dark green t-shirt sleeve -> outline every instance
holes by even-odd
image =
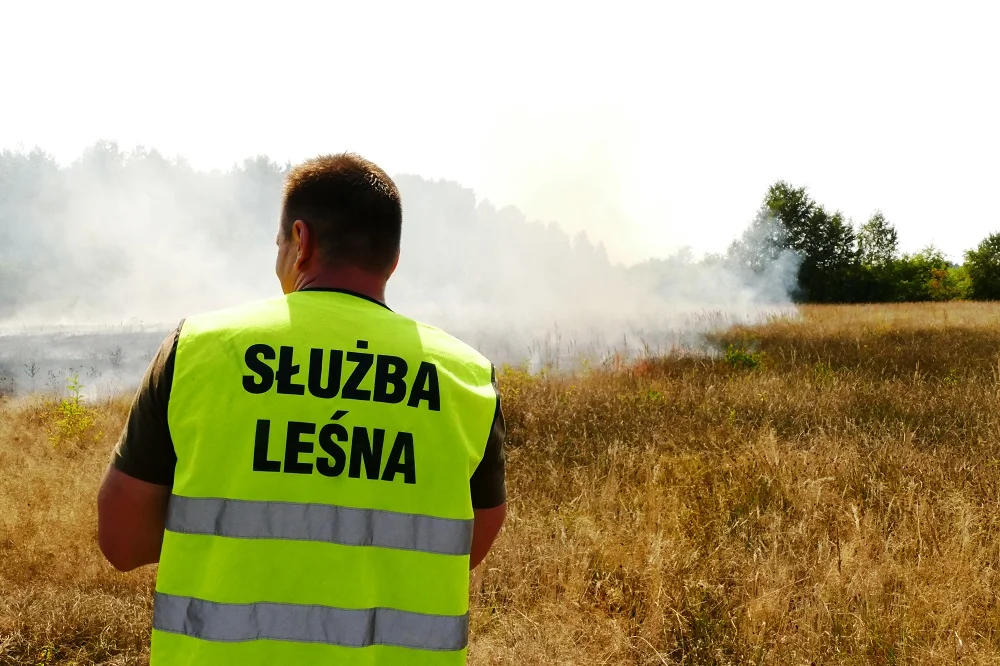
[[[492,379],[494,388],[497,393],[496,408],[484,455],[470,481],[470,486],[473,509],[487,509],[496,507],[506,502],[506,476],[504,443],[506,432],[497,383],[495,368]]]
[[[167,412],[180,326],[166,337],[151,362],[135,394],[124,428],[114,452],[113,464],[116,469],[134,478],[161,485],[172,485],[176,463],[176,456],[168,425]]]

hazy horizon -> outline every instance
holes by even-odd
[[[196,313],[281,294],[273,269],[283,166],[258,157],[227,171],[201,172],[151,151],[122,152],[111,143],[97,143],[64,168],[41,153],[0,152],[0,310],[0,389],[4,392],[64,390],[66,377],[80,376],[89,397],[114,394],[135,385],[162,336],[181,319]],[[794,312],[790,296],[798,261],[789,253],[758,275],[722,260],[695,262],[684,253],[627,267],[611,261],[603,247],[581,231],[570,237],[558,224],[534,222],[513,206],[498,208],[457,183],[397,173],[394,178],[402,194],[404,223],[400,264],[387,289],[387,302],[400,313],[441,327],[478,349],[495,363],[526,363],[530,370],[603,362],[615,354],[630,358],[646,354],[715,353],[708,336],[736,324],[757,323],[772,315]]]
[[[0,152],[0,168],[7,182],[0,213],[0,266],[17,269],[0,289],[0,320],[7,325],[102,325],[145,322],[160,325],[196,311],[281,293],[273,273],[274,242],[285,166],[261,155],[226,170],[199,171],[183,160],[169,160],[154,149],[125,151],[112,142],[98,142],[64,167],[46,152]],[[389,285],[387,298],[444,320],[460,312],[478,320],[500,315],[512,322],[543,317],[551,322],[622,317],[689,314],[711,311],[752,311],[760,302],[788,304],[795,271],[779,264],[766,276],[737,275],[734,268],[711,262],[697,264],[684,252],[631,264],[611,260],[603,241],[581,230],[572,235],[559,223],[531,219],[514,206],[498,206],[457,182],[408,174],[394,175],[402,194],[404,223],[400,266]],[[757,211],[747,210],[744,228]]]
[[[151,151],[124,152],[107,142],[94,145],[64,168],[42,153],[0,152],[0,298],[0,369],[6,377],[37,388],[42,381],[27,368],[44,369],[44,386],[59,388],[59,377],[85,369],[93,390],[116,390],[135,381],[151,351],[149,331],[162,334],[186,316],[281,294],[273,268],[284,166],[259,156],[227,171],[201,172]],[[790,301],[799,259],[789,250],[759,273],[723,258],[697,262],[683,253],[627,266],[611,261],[605,249],[581,231],[572,235],[558,225],[532,220],[514,206],[497,207],[456,182],[400,174],[393,177],[401,192],[404,219],[399,267],[387,286],[387,301],[395,311],[454,333],[498,364],[527,362],[531,368],[604,360],[614,354],[714,353],[708,335],[736,324],[750,324],[794,309]],[[744,228],[758,211],[747,210]]]

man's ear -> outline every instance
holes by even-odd
[[[315,239],[308,226],[303,220],[296,220],[292,227],[292,239],[296,246],[296,255],[295,268],[301,270],[314,254],[315,250]]]

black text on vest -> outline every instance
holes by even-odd
[[[254,439],[253,470],[261,472],[282,472],[292,474],[319,474],[329,477],[338,477],[346,471],[348,478],[387,481],[391,482],[400,477],[405,484],[416,484],[413,435],[408,432],[399,432],[390,437],[382,428],[368,429],[362,426],[354,426],[349,433],[347,427],[337,423],[328,423],[319,428],[315,423],[292,421],[287,423],[282,456],[271,458],[269,450],[271,420],[257,419]],[[316,452],[316,443],[323,452]],[[349,452],[344,450],[349,443]]]
[[[253,344],[247,348],[244,358],[246,368],[253,374],[243,375],[242,386],[248,393],[263,394],[273,389],[280,394],[303,395],[307,392],[314,397],[328,399],[341,395],[341,399],[371,401],[392,404],[404,403],[410,407],[418,407],[424,402],[430,411],[440,411],[440,392],[436,365],[422,360],[410,380],[408,364],[402,357],[357,351],[310,349],[307,357],[290,346],[280,346],[277,351],[267,344]],[[298,360],[306,361],[303,367]]]

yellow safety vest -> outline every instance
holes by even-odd
[[[177,461],[156,585],[151,664],[359,664],[464,665],[468,636],[469,559],[473,518],[469,482],[484,453],[497,404],[489,360],[441,330],[409,320],[376,303],[346,292],[302,291],[278,298],[186,319],[179,336],[167,416]]]

